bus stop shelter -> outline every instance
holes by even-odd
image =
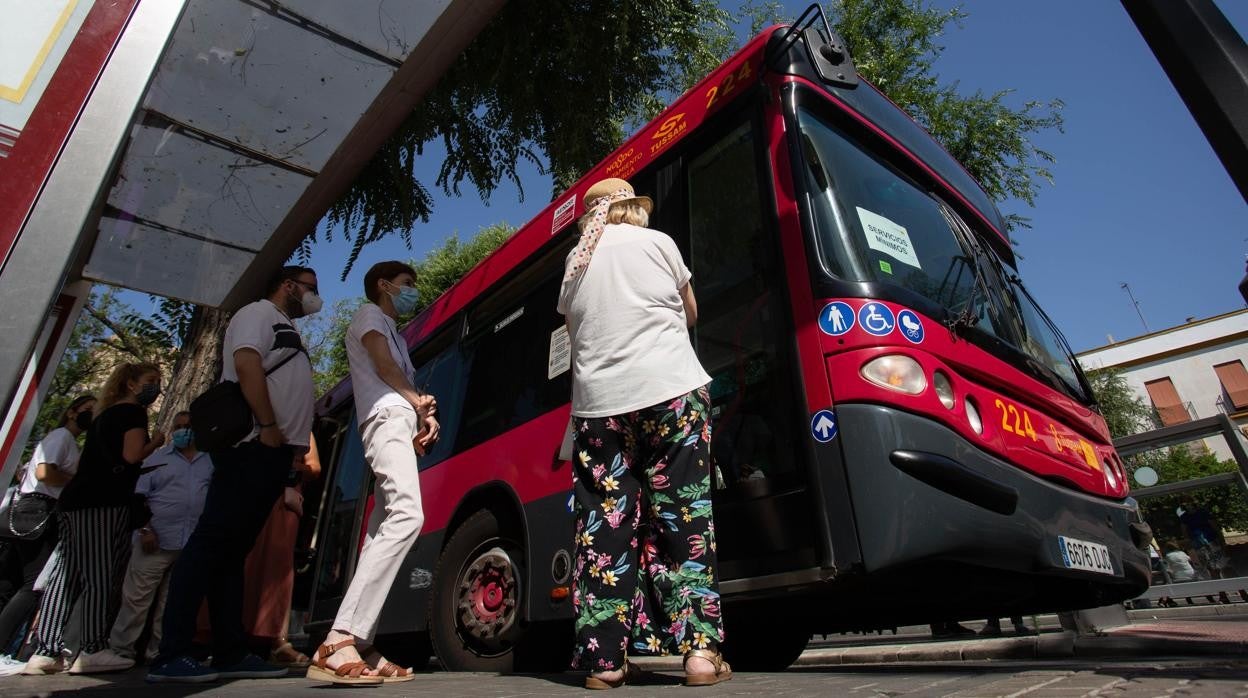
[[[502,5],[503,0],[422,0],[418,2],[311,0],[45,0],[23,3],[1,1],[7,25],[0,51],[0,395],[5,418],[0,427],[0,481],[11,477],[58,362],[93,283],[97,282],[231,310],[254,298],[271,272],[288,258],[389,136]]]

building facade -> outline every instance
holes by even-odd
[[[1226,413],[1248,436],[1248,308],[1123,340],[1077,354],[1078,359],[1086,371],[1108,368],[1120,369],[1130,388],[1142,399],[1153,407],[1158,426],[1167,426]],[[1206,446],[1222,460],[1231,457],[1224,440],[1218,437],[1205,440]]]

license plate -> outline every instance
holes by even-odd
[[[1058,539],[1064,565],[1069,568],[1111,575],[1115,573],[1107,547],[1100,544],[1067,537],[1059,535]]]

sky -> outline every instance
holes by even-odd
[[[1150,331],[1243,308],[1236,286],[1244,273],[1248,239],[1248,209],[1209,145],[1119,2],[1112,0],[968,0],[961,5],[970,17],[943,37],[944,51],[935,66],[943,82],[957,82],[961,91],[1013,89],[1016,102],[1060,98],[1064,103],[1065,132],[1040,134],[1034,141],[1056,157],[1053,186],[1043,183],[1033,210],[1018,202],[1003,202],[1002,211],[1030,216],[1033,228],[1015,232],[1022,278],[1078,352],[1141,334],[1146,330],[1121,284],[1128,282]],[[506,182],[484,203],[469,186],[458,199],[438,193],[432,218],[414,231],[412,250],[397,235],[367,247],[345,282],[338,281],[349,246],[341,239],[315,246],[312,258],[328,308],[337,300],[362,295],[362,275],[376,260],[419,258],[450,234],[469,237],[482,227],[501,221],[520,226],[539,213],[552,196],[550,179],[528,164],[520,169],[525,194]],[[1242,35],[1248,26],[1248,2],[1221,0],[1217,3]],[[441,160],[438,149],[430,146],[416,174],[431,187]],[[787,0],[786,9],[795,17],[808,3]],[[937,7],[953,7],[949,0],[934,0]]]

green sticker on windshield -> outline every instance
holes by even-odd
[[[891,275],[893,272],[892,267],[890,263],[886,261],[880,260],[879,262],[879,266],[882,271]]]

